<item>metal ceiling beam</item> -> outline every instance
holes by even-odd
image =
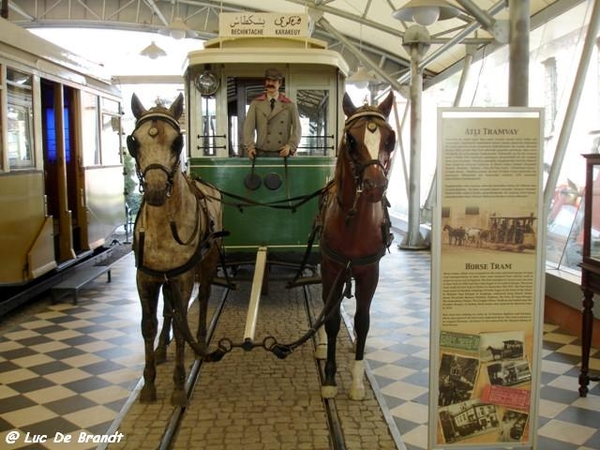
[[[530,28],[534,30],[551,20],[563,14],[586,0],[558,0],[531,17]],[[440,82],[450,77],[463,69],[463,65],[462,61],[458,61],[435,76],[426,81],[426,86],[431,86]],[[489,55],[502,47],[502,44],[493,43],[479,49],[473,59],[474,63]],[[494,10],[498,7],[504,6],[505,1],[501,1],[492,7]],[[487,12],[493,15],[498,13],[501,9],[493,13],[491,9]]]
[[[401,92],[402,88],[402,85],[392,78],[376,64],[373,63],[370,59],[365,57],[361,50],[348,40],[345,36],[340,33],[322,16],[317,23],[344,44],[363,64],[365,66],[376,73],[392,87],[395,91]]]
[[[166,28],[167,27],[169,26],[169,22],[165,17],[162,12],[154,1],[155,0],[144,0],[145,3],[151,8],[153,12],[163,24]]]
[[[70,1],[58,0],[49,7],[39,0],[28,3],[29,12],[18,6],[19,0],[9,0],[9,7],[22,17],[12,21],[26,28],[59,27],[85,27],[101,29],[115,28],[133,31],[160,32],[170,25],[169,17],[177,14],[177,7],[185,6],[185,22],[195,31],[201,39],[215,38],[218,27],[214,22],[220,11],[228,12],[247,11],[245,8],[215,1],[196,0],[131,0],[115,5],[107,3],[106,0],[89,0],[85,5],[79,4],[82,0]],[[372,59],[384,59],[385,63],[384,67],[388,75],[402,73],[407,70],[409,64],[406,59],[384,49],[363,42],[362,49]],[[345,44],[325,30],[316,28],[314,36],[328,43],[330,48],[339,45],[342,56],[352,58],[351,54],[344,49]],[[337,15],[361,22],[366,26],[373,26],[397,36],[402,35],[397,30],[386,27],[381,27],[376,23],[350,14],[342,13]],[[99,17],[96,21],[89,19],[89,14],[85,15],[80,12],[95,5],[102,5],[94,10],[103,12],[92,15]],[[336,10],[324,6],[326,2],[321,2],[326,11],[335,14]],[[45,19],[51,9],[53,16],[49,21]],[[345,36],[349,42],[357,42],[353,37]],[[122,17],[129,17],[128,21],[122,21]]]
[[[314,2],[311,4],[305,0],[285,0],[289,3],[300,4],[300,5],[315,9],[321,12],[329,14],[345,19],[354,21],[358,23],[389,34],[398,37],[403,37],[404,33],[394,28],[388,27],[374,21],[366,19],[360,16],[352,14],[342,10],[326,6],[318,5]]]
[[[457,2],[467,10],[482,26],[482,27],[493,35],[496,41],[503,43],[508,43],[508,27],[506,21],[497,21],[492,14],[483,10],[477,6],[473,0],[457,0]]]
[[[15,2],[10,1],[8,4],[10,10],[11,10],[17,13],[23,17],[31,21],[35,21],[35,17],[34,17],[27,13],[21,8],[14,3]]]

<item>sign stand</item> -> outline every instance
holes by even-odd
[[[429,429],[429,449],[479,448],[535,448],[541,366],[544,284],[544,221],[542,178],[543,141],[542,136],[543,112],[542,108],[439,108],[438,113],[438,147],[437,202],[435,206],[432,243],[432,282]]]

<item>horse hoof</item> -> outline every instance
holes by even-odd
[[[140,393],[139,401],[142,403],[153,403],[156,401],[157,397],[156,392],[156,388],[153,386],[147,386],[145,385],[142,389]]]
[[[365,390],[363,389],[351,388],[349,393],[349,397],[351,400],[360,401],[364,399],[365,397]]]
[[[172,406],[176,406],[183,407],[187,406],[188,403],[187,398],[184,391],[182,390],[174,390],[171,395],[171,402]]]
[[[315,351],[315,358],[319,360],[325,360],[327,357],[327,344],[318,344]]]
[[[326,385],[321,387],[321,394],[322,398],[327,399],[334,399],[337,394],[337,387],[335,386]]]

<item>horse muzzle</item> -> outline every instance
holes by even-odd
[[[388,181],[385,170],[378,162],[365,167],[361,184],[362,194],[367,197],[368,200],[375,203],[380,201],[386,190],[388,185]]]
[[[144,200],[148,205],[152,206],[159,207],[164,205],[168,197],[165,189],[160,190],[144,190]]]
[[[382,198],[386,191],[388,183],[387,179],[380,180],[378,179],[374,180],[370,178],[363,180],[362,191],[362,195],[367,198],[370,202],[375,203],[381,201]]]
[[[173,177],[178,165],[175,166],[172,172],[169,172],[167,168],[159,164],[149,164],[142,173],[138,175],[140,183],[140,192],[144,194],[144,198],[147,203],[152,206],[162,206],[171,195],[173,183]]]
[[[153,182],[149,182],[149,180],[145,180],[139,185],[144,196],[144,200],[148,205],[160,207],[164,205],[166,201],[171,195],[171,190],[172,186],[169,180],[162,180]]]

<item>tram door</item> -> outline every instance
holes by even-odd
[[[53,216],[54,222],[54,240],[56,260],[60,263],[76,258],[76,253],[82,249],[77,225],[78,209],[77,156],[74,150],[76,112],[76,91],[66,86],[43,79],[41,85],[42,109],[42,126],[45,181],[45,192],[47,200],[47,214]]]

